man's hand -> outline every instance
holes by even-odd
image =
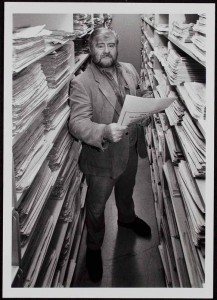
[[[127,130],[129,128],[126,126],[122,126],[116,123],[112,123],[108,125],[106,125],[104,132],[104,139],[108,140],[108,141],[116,143],[116,142],[120,141]]]

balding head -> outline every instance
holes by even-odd
[[[116,44],[117,46],[119,42],[119,38],[116,32],[110,29],[102,27],[99,28],[95,29],[91,34],[88,41],[89,43],[89,45],[90,49],[91,49],[93,42],[98,36],[102,37],[106,39],[107,39],[112,36],[114,36]]]

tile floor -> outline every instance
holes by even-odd
[[[107,203],[105,213],[106,231],[102,249],[103,263],[103,269],[104,269],[102,281],[95,283],[91,282],[88,275],[85,264],[85,256],[86,248],[85,244],[86,234],[86,230],[84,230],[80,247],[76,269],[71,287],[159,287],[165,287],[163,268],[158,249],[159,238],[156,221],[153,196],[152,192],[150,172],[148,158],[144,159],[139,159],[139,164],[133,198],[135,203],[136,213],[139,217],[143,218],[152,228],[152,236],[149,240],[136,236],[135,233],[128,229],[117,226],[117,212],[114,199],[114,194],[111,195]]]

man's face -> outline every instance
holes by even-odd
[[[117,46],[116,44],[114,35],[111,33],[107,33],[109,34],[103,34],[96,36],[92,42],[91,50],[92,58],[93,62],[97,65],[104,68],[113,66],[116,63],[118,54]]]

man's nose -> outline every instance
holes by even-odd
[[[105,53],[109,53],[109,48],[106,44],[104,50]]]

